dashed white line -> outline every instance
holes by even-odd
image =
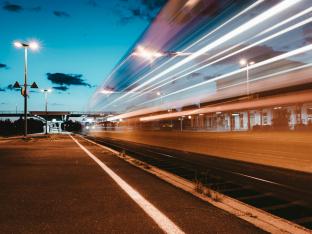
[[[183,234],[184,232],[172,221],[152,204],[148,201],[137,191],[126,182],[100,160],[93,154],[76,140],[71,134],[70,136],[77,145],[91,158],[113,179],[128,196],[142,208],[149,217],[153,219],[156,224],[166,233],[179,234]]]

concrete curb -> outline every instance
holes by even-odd
[[[127,155],[125,155],[117,151],[80,136],[81,138],[98,146],[111,152],[120,158],[141,169],[152,174],[165,181],[207,202],[250,223],[256,226],[261,229],[270,233],[308,234],[312,234],[312,231],[294,223],[271,214],[267,212],[244,203],[219,193],[216,191],[209,189],[211,192],[220,197],[220,202],[203,194],[195,191],[195,184],[171,173],[165,171],[141,161],[133,158]]]

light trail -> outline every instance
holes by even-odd
[[[299,103],[310,102],[312,101],[312,92],[304,92],[288,95],[283,96],[266,98],[258,100],[258,99],[250,101],[240,102],[236,103],[224,104],[214,106],[210,106],[201,108],[194,110],[183,111],[157,115],[149,116],[140,118],[140,121],[145,122],[164,119],[170,119],[179,117],[183,116],[196,115],[208,113],[222,112],[233,111],[239,111],[249,109],[254,109],[268,107],[286,105],[290,105]]]
[[[269,32],[279,27],[311,12],[312,11],[312,7],[311,7],[281,22],[261,32],[250,39],[233,46],[211,57],[206,59],[198,64],[193,65],[171,76],[151,85],[143,90],[138,94],[127,100],[126,102],[129,102],[152,91],[160,88],[167,84],[191,74],[191,73],[195,72],[214,63],[212,63],[194,70],[181,77],[176,76],[179,75],[195,67],[219,56],[239,46],[248,42],[249,41]],[[275,38],[300,27],[311,22],[312,21],[311,17],[305,20],[278,32],[251,45],[241,49],[234,53],[228,55],[216,61],[218,62],[244,51],[262,43]],[[167,80],[171,81],[164,84],[151,89],[154,86],[162,83]],[[171,78],[177,77],[175,80]]]
[[[232,53],[219,59],[212,62],[203,66],[193,70],[181,76],[171,80],[149,90],[149,92],[156,90],[174,81],[178,80],[187,76],[193,73],[201,70],[205,68],[221,61],[228,58],[247,50],[260,44],[267,41],[277,37],[285,33],[289,32],[302,26],[311,22],[312,22],[312,18],[310,18],[290,27],[270,36],[259,41],[246,47]],[[248,68],[251,69],[252,69],[252,67]],[[141,97],[143,95],[142,93]]]
[[[151,108],[141,109],[137,111],[130,112],[108,118],[108,121],[113,121],[117,120],[121,118],[129,118],[137,116],[151,113],[156,112],[161,110],[161,107],[153,107],[155,108]],[[251,83],[254,82],[270,78],[275,76],[282,75],[287,73],[296,71],[312,67],[312,63],[311,63],[297,67],[285,70],[268,75],[260,77],[250,80]],[[242,82],[224,87],[218,89],[219,91],[223,89],[233,88],[233,87],[241,85],[245,83],[246,82]],[[158,116],[162,117],[159,119],[162,119],[169,118],[165,116],[171,116],[170,113],[168,114],[162,114]],[[176,112],[173,114],[180,113],[178,116],[188,115],[188,113],[180,112]],[[187,102],[184,101],[184,104],[188,104],[193,103],[193,100],[190,100]]]
[[[284,1],[280,3],[261,14],[250,20],[244,24],[230,32],[213,42],[202,48],[186,58],[179,62],[173,65],[164,71],[160,72],[159,74],[139,85],[131,91],[136,91],[154,81],[174,70],[189,62],[203,54],[211,50],[224,43],[246,31],[269,19],[290,7],[303,0],[293,0],[291,1]],[[128,95],[127,93],[119,98],[115,99],[111,104],[115,102]]]
[[[226,59],[247,50],[260,44],[268,41],[284,34],[312,22],[312,18],[307,19],[280,31],[254,43],[239,50],[227,55],[201,67],[195,69],[181,76],[175,77],[178,75],[190,69],[191,68],[198,66],[197,64],[185,69],[177,74],[174,75],[162,80],[159,82],[152,85],[147,88],[142,90],[138,95],[131,98],[126,101],[127,102],[133,101],[134,99],[149,93],[173,82],[205,68]],[[261,33],[259,34],[263,34],[268,32],[288,22],[292,19],[295,19],[303,15],[311,12],[312,11],[312,7],[311,7],[300,13],[268,29]],[[223,54],[229,50],[230,50],[246,42],[247,41],[244,42],[239,44],[235,46],[229,48],[207,59],[200,63],[199,64],[205,63],[206,62]],[[158,84],[162,84],[153,88],[152,87]],[[260,35],[256,35],[254,38],[258,37]],[[162,83],[167,80],[169,80],[168,82]]]
[[[294,50],[283,54],[264,61],[248,66],[250,70],[262,66],[285,59],[289,57],[304,53],[308,51],[312,50],[312,44],[305,46]],[[238,70],[233,71],[229,73],[213,78],[207,81],[202,82],[176,91],[166,95],[163,95],[162,98],[163,98],[189,90],[203,85],[209,83],[217,81],[231,76],[237,74],[241,72],[244,72],[248,69],[245,67]],[[143,105],[145,104],[159,99],[160,98],[157,98],[144,102],[138,105]]]
[[[233,21],[240,16],[246,13],[260,4],[266,0],[259,0],[244,10],[239,13],[235,16],[224,23],[198,40],[183,50],[182,51],[182,52],[186,52],[187,50],[191,48],[197,44],[222,28],[228,24]],[[178,57],[179,56],[174,56],[173,58],[168,60],[152,71],[142,77],[136,81],[131,84],[131,85],[135,85],[136,84],[142,80],[147,77],[154,72],[158,70],[162,67],[167,64],[174,59]],[[112,104],[121,99],[126,97],[131,94],[126,94],[122,96],[118,98],[117,98],[112,102],[105,106],[104,107],[104,108],[111,105]],[[297,1],[302,1],[300,0],[294,0]],[[128,89],[128,88],[129,87],[125,88]]]

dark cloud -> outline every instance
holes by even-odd
[[[9,2],[5,2],[3,8],[4,10],[17,13],[23,11],[24,9],[21,5],[15,4]]]
[[[6,69],[8,68],[6,64],[4,64],[0,63],[0,69],[3,69],[1,68]]]
[[[167,4],[168,0],[141,0],[141,3],[146,6],[148,10],[151,10],[158,9],[165,5],[166,2]]]
[[[70,16],[71,15],[64,11],[53,11],[53,14],[58,17],[69,18]]]
[[[73,74],[55,73],[47,73],[47,79],[51,81],[53,84],[62,85],[58,87],[60,87],[74,85],[90,87],[93,87],[83,79],[82,80],[83,75],[79,74]],[[60,88],[59,89],[60,91]]]
[[[87,5],[91,6],[92,7],[99,7],[99,5],[97,1],[95,0],[89,0],[88,2],[87,0]]]
[[[69,88],[66,86],[56,86],[52,88],[58,90],[63,91],[67,91]]]
[[[11,90],[16,91],[20,91],[20,89],[18,89],[14,88],[12,84],[11,84],[7,86],[6,89],[6,90],[10,90],[13,91]]]
[[[119,0],[118,5],[117,3],[115,9],[114,7],[114,11],[120,18],[120,22],[124,24],[128,23],[133,20],[135,19],[139,19],[148,21],[152,21],[156,16],[160,10],[168,1],[169,0],[131,0],[133,1],[127,0]]]
[[[24,6],[18,4],[14,4],[9,2],[5,2],[2,8],[7,11],[8,11],[12,12],[17,13],[21,12],[25,10],[30,11],[37,12],[41,11],[42,8],[39,6],[28,8]]]

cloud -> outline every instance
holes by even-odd
[[[64,11],[53,11],[53,14],[58,17],[69,18],[70,16],[71,15]]]
[[[73,74],[55,73],[47,73],[47,79],[51,81],[53,84],[62,85],[58,87],[60,87],[73,85],[91,87],[89,88],[93,87],[83,79],[82,78],[83,75],[81,74]],[[63,88],[59,88],[59,90],[61,89]]]
[[[58,90],[63,91],[67,91],[69,88],[66,86],[56,86],[52,88]]]
[[[95,0],[89,0],[89,2],[88,0],[86,4],[90,6],[95,8],[98,7],[99,7],[99,5],[97,1]]]
[[[0,69],[7,69],[9,67],[5,64],[0,63]]]
[[[128,23],[133,20],[135,19],[139,19],[147,21],[152,21],[156,16],[160,10],[168,1],[169,0],[119,0],[118,5],[117,3],[114,9],[115,14],[120,17],[120,22],[124,24]]]
[[[9,2],[5,2],[3,8],[4,10],[17,13],[23,11],[24,9],[21,5],[15,4]]]
[[[7,1],[8,2],[5,2],[2,8],[7,11],[15,13],[19,13],[25,10],[34,12],[38,12],[42,10],[43,9],[39,6],[27,8],[24,6],[18,4],[14,4]]]
[[[14,88],[12,84],[8,85],[6,88],[6,90],[15,91],[20,91],[20,89],[18,89]]]

